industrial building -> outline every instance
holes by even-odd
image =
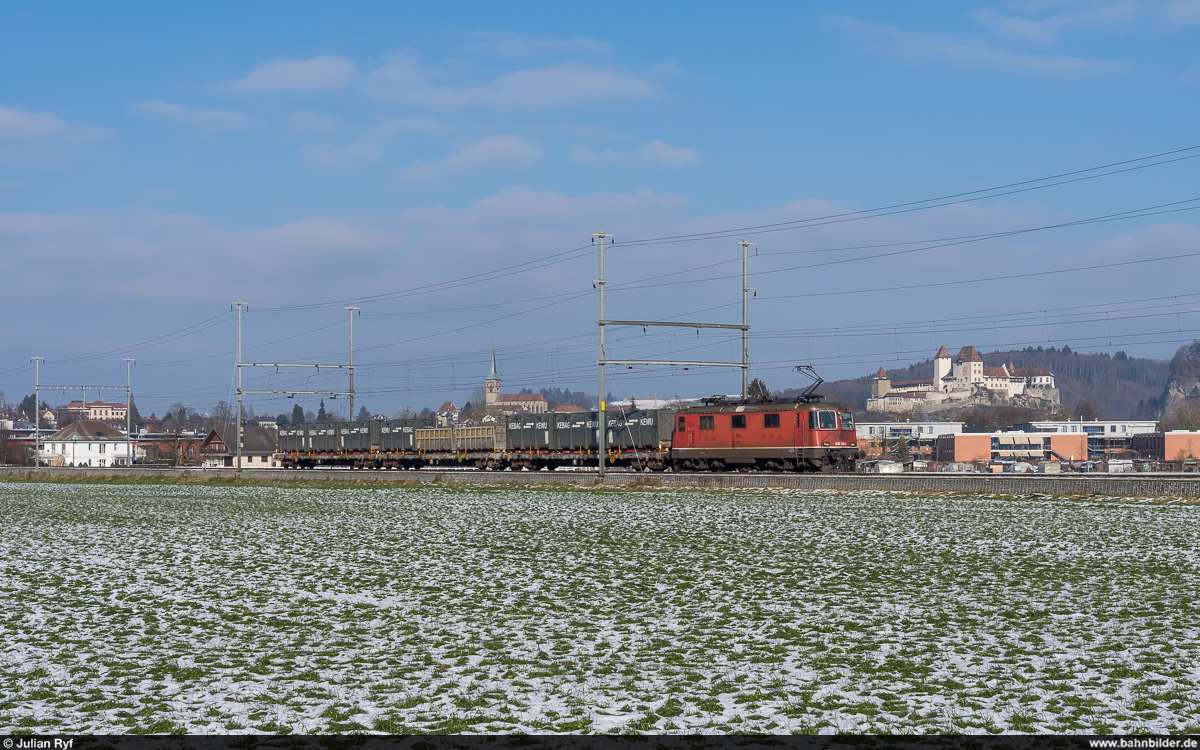
[[[1079,461],[1088,459],[1088,448],[1087,435],[1080,433],[1016,432],[946,434],[937,439],[934,461],[949,463],[963,463],[1001,461],[1015,461],[1034,462],[1046,460]]]

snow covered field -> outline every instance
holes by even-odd
[[[0,730],[92,732],[609,731],[1200,731],[1200,506],[1154,502],[925,497],[870,493],[830,495],[787,491],[664,492],[527,489],[321,489],[0,483],[0,635]]]

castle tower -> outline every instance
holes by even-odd
[[[495,404],[500,393],[501,381],[496,369],[495,351],[493,339],[492,349],[491,368],[485,384],[486,390],[486,404],[491,405]]]
[[[891,381],[881,366],[871,381],[871,394],[874,399],[888,394],[891,390]]]
[[[944,391],[948,389],[948,384],[943,381],[946,376],[950,375],[952,368],[952,361],[951,357],[944,346],[941,346],[934,358],[933,367],[933,373],[934,389],[937,391]]]

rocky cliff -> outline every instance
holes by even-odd
[[[1180,348],[1172,359],[1170,365],[1170,372],[1160,402],[1164,417],[1171,418],[1191,399],[1200,399],[1200,339]]]

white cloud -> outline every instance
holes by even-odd
[[[304,136],[330,133],[336,131],[342,124],[342,120],[338,115],[311,111],[297,111],[285,115],[285,132],[294,136]]]
[[[1185,26],[1200,25],[1200,0],[1174,0],[1167,3],[1164,13],[1165,20],[1172,26]]]
[[[347,88],[359,75],[352,59],[343,57],[319,56],[305,60],[282,59],[263,63],[243,79],[223,84],[220,88],[237,93],[310,93],[335,91]]]
[[[482,31],[475,34],[472,40],[461,45],[464,49],[512,58],[531,57],[539,55],[558,54],[590,55],[594,56],[605,55],[612,51],[608,43],[597,39],[575,35],[568,37],[531,36],[507,31]]]
[[[390,137],[402,132],[409,133],[434,134],[446,132],[450,129],[450,125],[430,117],[420,116],[408,116],[384,121],[373,127],[372,131],[383,137]]]
[[[346,173],[358,171],[372,163],[379,161],[384,155],[384,148],[379,143],[362,142],[339,146],[331,146],[327,144],[314,144],[300,148],[300,156],[307,165],[319,171],[335,173]]]
[[[365,87],[369,94],[381,100],[434,108],[452,108],[468,106],[484,106],[502,109],[535,109],[609,100],[649,98],[654,92],[654,86],[646,79],[620,70],[574,62],[539,68],[524,69],[502,74],[485,83],[462,87],[442,86],[435,83],[436,73],[422,66],[414,56],[394,53],[387,58],[388,63],[366,74]]]
[[[0,162],[8,164],[22,164],[54,162],[62,155],[63,149],[73,144],[97,140],[108,135],[109,130],[86,125],[70,124],[52,113],[31,112],[20,108],[0,106]]]
[[[645,144],[637,150],[637,156],[642,162],[678,166],[695,163],[700,159],[694,148],[675,148],[658,139]],[[633,160],[633,156],[628,153],[611,149],[598,151],[590,147],[575,145],[570,150],[570,157],[572,161],[580,164],[627,163]]]
[[[17,138],[43,138],[66,131],[68,127],[67,123],[55,115],[48,113],[36,113],[14,108],[0,106],[0,139]]]
[[[251,124],[250,118],[241,112],[213,109],[196,109],[177,103],[170,103],[160,100],[150,100],[137,103],[130,107],[132,111],[151,115],[192,128],[205,135],[210,135],[216,132],[248,128]]]
[[[922,32],[913,32],[839,15],[828,16],[832,23],[869,42],[882,51],[908,59],[944,61],[958,66],[997,69],[1033,75],[1072,77],[1116,72],[1129,67],[1120,61],[1057,55],[1041,55],[1010,51],[992,46],[974,37]]]
[[[1122,230],[1114,224],[929,251],[842,266],[812,268],[810,264],[878,250],[795,253],[1005,230],[1079,218],[1027,205],[964,205],[790,232],[701,239],[678,245],[625,246],[626,240],[796,221],[861,208],[812,199],[723,215],[698,210],[685,197],[648,192],[578,195],[511,188],[463,207],[423,206],[388,215],[317,216],[253,229],[229,229],[200,216],[139,211],[74,214],[0,214],[0,278],[33,278],[48,258],[93,282],[49,307],[10,310],[10,326],[0,326],[0,352],[10,352],[8,369],[25,362],[10,353],[35,351],[52,359],[113,350],[228,310],[230,299],[249,299],[253,308],[379,295],[512,265],[587,245],[590,232],[604,230],[618,235],[607,259],[610,313],[647,320],[695,312],[693,319],[734,323],[740,294],[740,238],[760,242],[760,256],[751,259],[752,284],[759,290],[750,312],[755,332],[795,331],[797,320],[819,319],[834,305],[848,326],[873,323],[895,312],[895,293],[797,299],[786,295],[944,281],[1084,265],[1193,251],[1200,239],[1200,228],[1180,223]],[[367,302],[355,326],[356,360],[365,363],[402,359],[419,350],[422,357],[459,357],[454,374],[465,391],[371,396],[368,404],[379,412],[461,398],[487,373],[491,330],[502,348],[595,331],[594,254],[586,251],[566,263],[534,263],[516,276],[433,294]],[[954,311],[936,318],[1042,308],[1047,298],[1061,306],[1184,293],[1199,260],[1176,261],[1167,285],[1160,273],[1127,274],[1110,270],[985,284],[954,285],[917,292],[937,309]],[[189,396],[200,407],[228,397],[232,320],[215,328],[138,353],[138,400],[147,414],[179,399],[179,392],[199,390],[212,396]],[[850,336],[777,339],[778,347],[818,364],[825,377],[860,376],[879,366],[875,357],[896,347],[891,331],[880,340]],[[123,326],[99,326],[77,333],[79,317],[119,316],[121,305],[110,289],[135,288],[143,304],[182,304],[194,314],[181,322],[146,319],[135,333]],[[247,347],[346,320],[343,309],[252,316],[246,323]],[[345,339],[341,324],[323,334],[285,342],[258,361],[340,361]],[[916,349],[922,359],[942,344],[992,346],[991,332],[930,331],[924,324],[917,333],[900,330],[899,352]],[[694,372],[627,384],[662,394],[718,393],[737,378],[725,373],[705,382]],[[544,387],[551,365],[520,354],[522,367],[500,365],[510,387]],[[563,351],[554,368],[594,373],[595,354]],[[790,363],[759,353],[757,362],[788,388]],[[461,326],[476,326],[414,345],[392,343]],[[559,293],[587,295],[553,307],[531,310]],[[404,373],[373,371],[374,383],[398,384]],[[450,383],[450,368],[422,373],[429,383]],[[630,290],[623,286],[637,281],[695,283]],[[1139,353],[1169,357],[1176,345],[1147,345]],[[428,314],[430,310],[493,303],[507,306]],[[643,346],[640,330],[627,344],[613,336],[610,347]],[[54,365],[64,379],[89,373]],[[665,344],[651,355],[678,353],[680,344]],[[999,342],[1025,340],[1006,333],[1001,323]],[[592,380],[574,380],[570,388],[591,387]],[[354,260],[371,257],[370,274]],[[677,342],[693,341],[696,334],[680,332]],[[1062,335],[1090,336],[1083,328]],[[403,312],[415,317],[373,317]]]
[[[674,166],[696,163],[700,159],[694,148],[674,148],[660,140],[655,140],[646,144],[641,150],[644,159]]]
[[[623,163],[629,161],[629,155],[609,148],[599,152],[587,146],[572,146],[570,150],[570,157],[573,162],[584,164],[611,163]]]
[[[1131,0],[1117,0],[1112,2],[1089,3],[1080,8],[1042,18],[1006,15],[990,9],[977,10],[974,15],[978,24],[1002,37],[1017,41],[1040,44],[1049,44],[1055,41],[1065,32],[1079,28],[1093,28],[1131,24],[1145,9],[1145,4]]]
[[[404,169],[400,175],[403,180],[410,181],[435,178],[451,174],[504,167],[516,168],[529,166],[541,159],[543,153],[534,143],[516,136],[492,136],[464,146],[460,151],[432,164],[419,161]]]

